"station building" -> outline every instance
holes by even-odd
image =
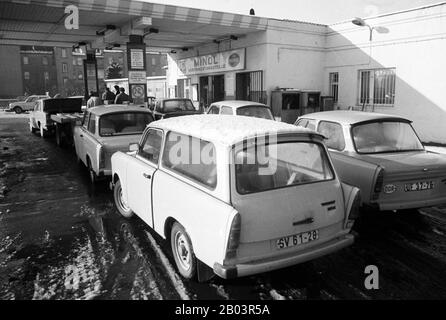
[[[170,97],[188,97],[204,107],[217,100],[242,99],[264,102],[271,107],[274,115],[283,121],[292,122],[300,115],[316,111],[336,109],[352,109],[401,115],[412,120],[415,128],[424,142],[446,143],[446,103],[442,93],[446,88],[446,79],[441,75],[446,66],[444,55],[446,47],[446,2],[367,18],[353,24],[351,20],[330,25],[324,25],[307,22],[283,20],[158,4],[133,0],[110,1],[106,0],[51,1],[41,0],[5,0],[0,2],[0,47],[7,46],[4,53],[0,52],[0,59],[18,51],[10,46],[38,45],[43,44],[53,47],[69,47],[78,42],[88,43],[89,48],[103,50],[108,46],[118,44],[124,49],[131,36],[136,34],[143,38],[147,50],[167,54],[166,86],[160,94]],[[72,31],[65,30],[63,24],[64,4],[78,6],[80,29]],[[0,75],[2,83],[11,90],[14,83],[21,82],[10,66],[2,63]],[[4,81],[4,72],[10,75],[11,81]],[[127,82],[125,76],[112,81]],[[111,23],[115,30],[107,30]],[[21,63],[19,59],[13,58],[16,64]]]

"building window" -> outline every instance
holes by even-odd
[[[28,65],[29,63],[29,58],[27,56],[23,56],[23,63],[24,65]]]
[[[66,63],[62,63],[62,71],[63,73],[67,73],[68,72],[68,68]]]
[[[81,58],[77,58],[77,64],[80,66],[84,65],[83,64],[83,59]]]
[[[44,72],[44,78],[46,81],[49,80],[49,72]]]
[[[77,64],[76,60],[74,57],[73,60],[72,64],[75,65]]]
[[[44,57],[46,56],[42,57],[42,64],[44,65],[48,65],[48,57]]]
[[[152,65],[156,65],[156,58],[154,57],[152,57]]]
[[[65,87],[68,83],[68,78],[64,77],[66,78],[63,78],[63,84]]]
[[[395,68],[391,68],[387,69],[359,70],[359,90],[358,104],[389,105],[393,105],[395,97]]]
[[[81,73],[78,74],[78,79],[81,80],[83,80],[83,74]]]
[[[330,93],[329,93],[333,98],[333,102],[338,102],[338,90],[339,76],[338,72],[332,72],[334,73],[329,73],[329,89]]]
[[[29,80],[30,78],[30,73],[28,72],[24,72],[24,78],[25,80]]]
[[[61,54],[62,58],[66,58],[67,56],[67,52],[65,48],[62,48],[61,50]]]

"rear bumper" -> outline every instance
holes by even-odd
[[[431,199],[427,199],[410,201],[406,201],[386,202],[377,202],[373,205],[377,206],[379,210],[383,211],[392,210],[415,209],[426,207],[430,207],[439,205],[446,204],[446,196],[442,197]]]
[[[354,236],[351,234],[347,234],[322,244],[316,247],[312,247],[300,252],[289,255],[279,257],[275,257],[271,259],[255,261],[248,263],[239,264],[227,266],[215,262],[213,269],[215,274],[216,274],[222,278],[227,279],[252,275],[287,267],[315,259],[346,247],[352,245],[354,241]]]

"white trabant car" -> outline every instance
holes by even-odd
[[[116,207],[123,216],[130,217],[135,213],[162,237],[169,240],[177,267],[183,277],[190,279],[198,272],[198,279],[202,280],[200,273],[215,274],[223,278],[240,277],[285,267],[313,259],[351,245],[355,238],[350,232],[359,204],[359,189],[341,183],[334,170],[321,136],[315,132],[288,124],[250,117],[205,115],[195,115],[166,119],[153,122],[147,127],[138,144],[131,145],[129,153],[117,152],[112,157],[112,182]]]
[[[149,110],[139,107],[124,105],[109,105],[90,108],[85,111],[82,123],[78,126],[74,127],[73,136],[76,154],[78,161],[88,167],[91,182],[94,183],[99,179],[111,176],[111,157],[114,152],[127,150],[130,143],[138,142],[142,133],[147,125],[154,120]]]
[[[247,116],[266,119],[275,120],[270,109],[267,105],[256,102],[251,101],[237,100],[230,100],[226,101],[215,102],[210,105],[205,114],[237,115],[242,116]]]

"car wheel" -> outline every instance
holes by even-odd
[[[30,132],[34,134],[35,132],[36,134],[36,127],[35,129],[31,121],[29,123]]]
[[[14,112],[17,114],[19,114],[23,112],[22,108],[18,106],[17,106],[13,108]]]
[[[97,182],[97,176],[92,167],[90,160],[88,158],[88,169],[90,181],[93,185]]]
[[[42,125],[40,125],[40,135],[42,138],[46,138],[47,136],[46,130],[44,129]]]
[[[179,223],[175,222],[173,225],[171,232],[171,244],[172,252],[177,268],[179,272],[183,277],[187,279],[191,279],[195,276],[196,272],[196,265],[197,265],[191,241],[185,230]]]
[[[114,186],[113,190],[114,198],[115,205],[118,210],[120,214],[126,218],[131,218],[134,214],[133,212],[127,204],[125,200],[124,201],[123,193],[120,181],[118,180]]]

